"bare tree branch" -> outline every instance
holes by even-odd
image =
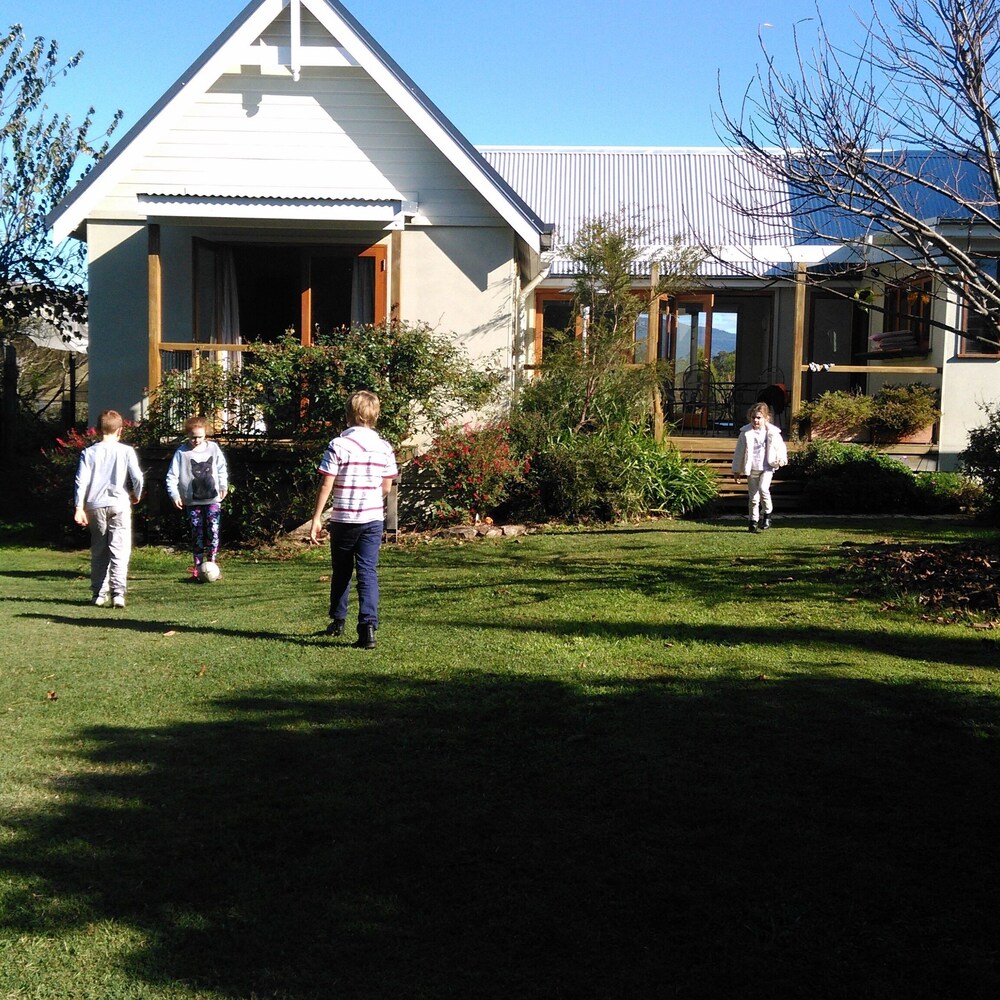
[[[744,156],[746,184],[730,201],[730,207],[745,216],[793,223],[797,243],[833,243],[848,248],[857,264],[896,264],[931,274],[963,302],[968,315],[978,317],[988,333],[974,336],[996,346],[1000,341],[1000,285],[996,263],[1000,247],[1000,0],[891,0],[882,15],[873,2],[862,40],[849,50],[834,44],[820,15],[795,25],[796,63],[787,71],[780,69],[760,36],[762,62],[737,107],[723,106],[717,120],[718,134]],[[811,49],[803,36],[804,23],[816,31]],[[761,192],[760,176],[770,181],[767,193]],[[966,335],[960,322],[954,332]]]

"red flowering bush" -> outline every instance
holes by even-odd
[[[428,451],[412,461],[430,497],[426,505],[431,518],[435,523],[446,524],[473,521],[490,513],[506,499],[512,486],[523,481],[529,467],[527,460],[515,454],[510,444],[508,424],[497,423],[479,427],[470,425],[446,430],[437,437]]]

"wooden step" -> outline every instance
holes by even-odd
[[[718,437],[671,436],[670,442],[686,460],[703,463],[716,472],[718,477],[719,495],[715,506],[727,511],[745,511],[747,503],[747,486],[745,481],[738,483],[732,478],[732,458],[736,443],[736,438]],[[793,510],[799,507],[802,488],[802,480],[788,477],[787,470],[783,469],[776,473],[771,486],[776,508],[780,510]],[[789,452],[795,451],[797,446],[794,442],[788,444]]]

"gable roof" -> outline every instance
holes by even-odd
[[[57,242],[76,231],[104,196],[111,191],[125,172],[148,150],[178,113],[204,94],[232,64],[244,62],[244,56],[270,24],[289,7],[297,17],[301,8],[308,10],[335,40],[343,64],[360,66],[514,231],[529,249],[538,254],[545,246],[551,229],[483,157],[338,0],[253,0],[109,153],[46,218]],[[309,58],[310,47],[296,48],[293,42],[287,54],[291,60]]]

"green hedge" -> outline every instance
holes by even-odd
[[[824,513],[909,513],[918,514],[970,512],[979,509],[983,493],[975,482],[958,473],[914,472],[897,459],[872,447],[828,441],[815,441],[791,458],[790,474],[803,479],[802,507],[806,510]]]

